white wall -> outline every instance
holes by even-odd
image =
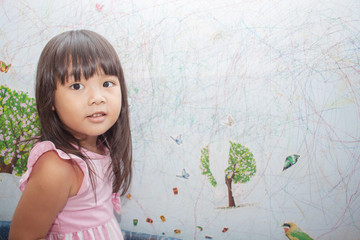
[[[19,189],[19,177],[11,174],[4,173],[0,173],[0,221],[11,221],[14,211],[19,200],[21,195],[21,191]]]
[[[13,1],[5,0],[0,3],[0,60],[12,64],[8,73],[0,73],[0,84],[5,84],[11,88],[26,91],[32,96],[35,70],[39,55],[46,42],[53,36],[65,30],[83,28],[92,29],[106,36],[116,47],[123,64],[129,91],[134,152],[134,179],[131,191],[132,199],[123,198],[123,214],[120,219],[123,229],[190,239],[204,239],[206,235],[218,239],[286,239],[281,226],[284,221],[294,221],[315,239],[355,239],[360,235],[359,162],[360,113],[359,108],[360,93],[359,42],[360,30],[360,2],[351,0],[303,1],[188,0],[178,1],[68,1]],[[226,153],[223,149],[215,150],[229,140],[239,142],[251,150],[257,162],[257,174],[249,183],[234,185],[235,200],[240,207],[226,210],[227,197],[224,185],[214,188],[200,170],[200,150],[210,143],[214,151],[210,157],[217,175],[228,159],[211,158]],[[285,157],[295,152],[301,156],[297,164],[282,172]],[[189,180],[176,177],[183,168],[190,174]],[[222,123],[230,114],[236,124],[230,127]],[[182,134],[182,145],[176,144],[171,138]],[[171,190],[176,186],[180,193],[175,196]],[[139,219],[139,225],[133,226],[132,219]],[[154,220],[153,225],[145,222],[148,217]],[[166,222],[159,221],[162,214],[167,218]],[[182,234],[175,234],[173,229],[180,229]],[[225,226],[230,229],[225,233],[221,232]],[[204,227],[201,232],[197,226]]]

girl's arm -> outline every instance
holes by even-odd
[[[9,240],[15,240],[19,239],[24,240],[28,239],[31,240],[44,238],[47,234],[55,218],[65,205],[69,197],[76,195],[82,181],[79,177],[79,169],[74,166],[75,164],[67,160],[62,160],[55,151],[50,151],[43,154],[38,160],[33,168],[27,184],[18,204],[13,217],[10,229]]]

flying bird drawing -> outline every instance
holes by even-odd
[[[172,136],[169,137],[174,140],[178,145],[181,145],[182,143],[182,135],[181,134],[179,135],[175,138]]]
[[[314,240],[309,235],[301,230],[295,223],[291,222],[287,223],[285,223],[281,226],[284,228],[285,234],[289,240]]]
[[[298,159],[300,156],[301,155],[294,154],[292,155],[291,155],[287,157],[286,156],[284,167],[283,166],[283,171],[294,165],[298,160]]]
[[[186,179],[189,179],[189,175],[190,177],[189,172],[188,174],[184,168],[182,171],[182,174],[180,175],[175,175],[178,177]]]

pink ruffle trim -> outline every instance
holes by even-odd
[[[114,207],[114,211],[119,215],[121,212],[121,205],[120,194],[118,193],[113,193],[112,196],[112,202]]]

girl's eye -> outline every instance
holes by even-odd
[[[79,83],[76,83],[71,85],[71,89],[75,90],[79,90],[84,88],[84,86],[83,85]]]
[[[103,83],[103,87],[107,88],[115,86],[114,85],[114,83],[110,82],[111,81],[107,81]]]

